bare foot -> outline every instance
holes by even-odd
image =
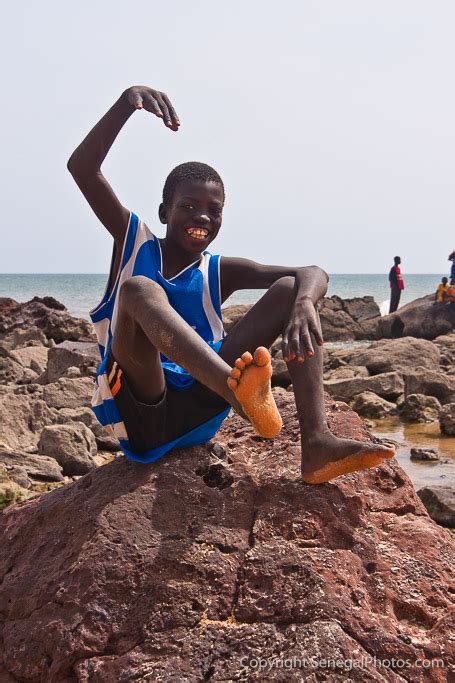
[[[377,466],[386,459],[394,457],[396,449],[377,444],[360,442],[354,440],[337,438],[328,430],[307,440],[302,440],[302,476],[305,483],[319,484],[327,482],[334,478],[344,474]]]
[[[266,438],[273,438],[280,432],[282,425],[282,420],[275,403],[271,390],[271,382],[272,370],[270,354],[265,347],[258,347],[253,356],[248,351],[235,361],[235,365],[227,382],[229,387],[233,391],[243,410],[251,422],[258,434]]]

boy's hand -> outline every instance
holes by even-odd
[[[125,91],[124,95],[130,105],[137,109],[145,109],[150,112],[163,119],[164,124],[173,131],[177,131],[180,125],[180,122],[174,108],[166,94],[162,92],[146,86],[132,86]]]
[[[297,301],[294,305],[289,322],[283,335],[282,342],[282,352],[284,361],[289,362],[296,359],[299,364],[303,363],[305,359],[305,352],[308,357],[314,356],[314,351],[310,334],[313,334],[318,345],[322,346],[323,342],[322,332],[319,318],[314,305],[310,298],[306,297]]]

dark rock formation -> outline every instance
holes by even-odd
[[[57,343],[67,340],[79,340],[84,337],[94,340],[92,324],[85,320],[71,317],[64,306],[51,297],[34,297],[31,301],[24,303],[19,303],[11,299],[0,298],[0,340],[4,339],[8,340],[13,333],[19,330],[28,330],[36,327],[37,333],[41,331],[47,339],[52,339]]]
[[[443,659],[442,665],[424,669],[425,681],[445,682],[454,642],[450,640],[453,545],[449,533],[431,520],[397,461],[320,486],[305,485],[300,478],[299,430],[292,399],[283,393],[276,397],[286,425],[281,435],[272,442],[261,439],[237,416],[227,421],[217,438],[218,444],[175,452],[152,466],[136,464],[121,457],[79,479],[76,483],[6,509],[0,517],[0,594],[1,672],[5,681],[200,681],[204,680],[347,681],[422,681],[422,669],[415,665],[416,658]],[[330,426],[338,434],[360,438],[368,437],[365,426],[345,404],[330,404]],[[309,668],[283,673],[283,665],[274,664],[270,671],[258,670],[255,659],[305,657]],[[379,668],[371,658],[410,660],[410,667]],[[339,660],[327,671],[310,667],[320,660]],[[347,660],[362,661],[364,668],[343,665]]]
[[[413,301],[400,308],[397,312],[380,318],[377,338],[394,338],[407,336],[416,337],[432,340],[441,335],[445,335],[455,330],[455,310],[447,305],[434,305],[434,293]]]

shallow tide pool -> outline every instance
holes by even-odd
[[[430,484],[455,485],[455,437],[441,435],[438,422],[419,424],[412,424],[404,423],[397,417],[391,417],[376,421],[372,421],[372,432],[377,436],[383,439],[389,439],[397,443],[397,458],[400,464],[412,480],[416,490]],[[441,460],[437,462],[424,462],[411,460],[410,453],[412,447],[421,448],[433,448],[439,453]]]

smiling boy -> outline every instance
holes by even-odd
[[[321,484],[345,473],[375,466],[394,455],[394,449],[335,437],[328,429],[323,395],[322,335],[316,304],[327,292],[328,275],[318,266],[296,267],[267,266],[242,258],[224,258],[206,251],[221,229],[225,192],[219,173],[206,164],[191,162],[176,167],[165,181],[158,219],[167,226],[165,238],[157,238],[140,219],[122,205],[101,171],[101,165],[123,125],[135,111],[142,108],[162,119],[167,128],[177,133],[180,123],[168,95],[145,86],[134,86],[126,90],[72,154],[67,167],[96,215],[115,239],[108,285],[100,304],[91,312],[102,355],[92,405],[100,423],[112,425],[127,457],[140,462],[152,462],[174,448],[204,443],[214,436],[232,407],[250,422],[260,436],[273,439],[283,426],[269,385],[272,371],[268,349],[279,335],[283,335],[282,351],[292,379],[301,432],[303,481]],[[220,306],[233,292],[243,289],[268,289],[263,296],[227,336],[223,331]]]

